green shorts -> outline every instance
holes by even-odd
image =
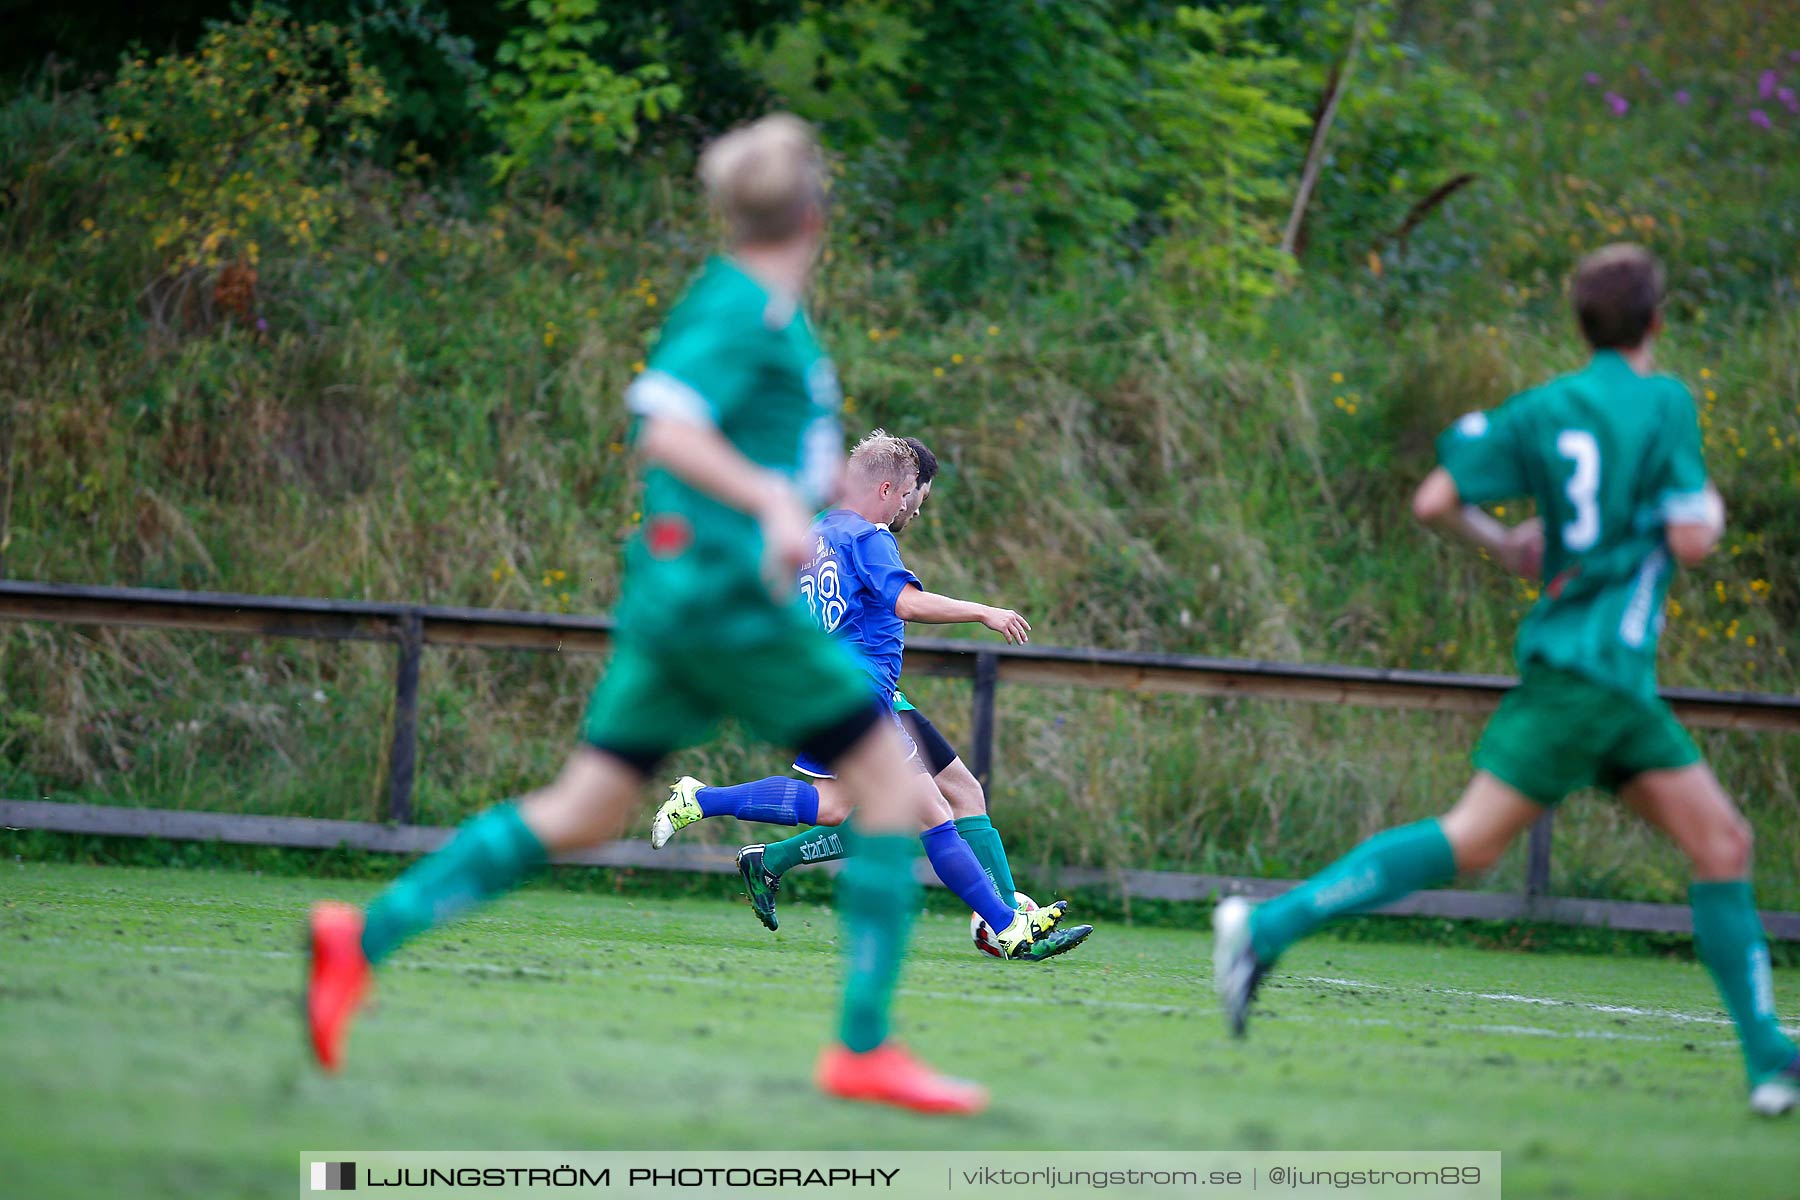
[[[1484,732],[1473,759],[1477,769],[1490,773],[1540,805],[1555,805],[1571,792],[1595,785],[1614,792],[1642,772],[1682,768],[1702,758],[1693,741],[1661,698],[1647,700],[1615,691],[1566,670],[1533,662],[1525,665],[1520,684],[1508,692]]]
[[[765,637],[724,650],[697,638],[670,645],[635,638],[623,630],[610,663],[590,699],[581,728],[582,740],[648,770],[655,761],[672,752],[705,741],[723,717],[738,717],[756,736],[785,747],[802,747],[867,713],[870,725],[881,716],[865,670],[851,650],[817,628],[801,607],[786,608]]]

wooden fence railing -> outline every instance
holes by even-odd
[[[470,608],[0,581],[0,619],[87,625],[155,627],[256,636],[390,642],[397,650],[386,816],[391,825],[410,826],[417,757],[417,702],[421,653],[426,646],[593,653],[610,649],[613,625],[608,618]],[[1515,680],[1506,677],[1069,648],[1003,645],[935,639],[908,639],[905,673],[966,678],[972,681],[970,766],[986,787],[991,782],[997,685],[1071,686],[1153,693],[1240,697],[1464,713],[1489,712]],[[1425,915],[1531,917],[1642,929],[1686,930],[1686,907],[1549,898],[1553,819],[1548,813],[1531,832],[1524,897],[1462,892],[1425,893],[1445,899],[1395,909]],[[1690,726],[1784,733],[1800,732],[1800,696],[1665,688],[1663,695]],[[1107,876],[1136,895],[1184,898],[1221,890],[1263,895],[1280,882],[1142,871]],[[76,824],[84,831],[149,836],[144,818],[107,818],[105,809],[88,809]],[[53,828],[42,805],[0,807],[0,817],[25,827]],[[1800,914],[1765,914],[1772,935],[1800,939]],[[202,836],[245,841],[221,833],[227,814],[203,814],[214,818]],[[682,867],[686,856],[663,856],[630,865]],[[380,850],[395,839],[371,835],[350,841]]]

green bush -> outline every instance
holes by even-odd
[[[490,78],[486,110],[501,147],[490,158],[495,183],[526,174],[542,176],[556,191],[567,187],[574,168],[569,151],[587,148],[603,155],[629,150],[638,139],[640,122],[654,122],[676,107],[682,97],[679,88],[667,82],[668,70],[660,64],[646,64],[622,74],[596,60],[590,51],[606,31],[606,23],[596,17],[600,0],[508,0],[508,7],[523,7],[533,20],[511,34],[495,54],[500,67]]]
[[[1224,313],[1239,320],[1256,312],[1294,273],[1295,264],[1281,245],[1281,224],[1298,182],[1295,138],[1312,123],[1296,105],[1301,64],[1255,36],[1254,27],[1264,18],[1261,8],[1245,6],[1216,11],[1183,7],[1176,14],[1179,27],[1197,43],[1180,58],[1156,66],[1157,87],[1146,96],[1149,124],[1160,152],[1151,170],[1166,189],[1160,211],[1171,227],[1155,250],[1163,270],[1187,295],[1212,297]]]
[[[1418,207],[1465,174],[1474,177],[1470,185],[1500,196],[1509,192],[1509,180],[1492,176],[1499,119],[1470,81],[1448,66],[1412,55],[1375,63],[1349,82],[1333,132],[1317,201],[1310,215],[1309,238],[1326,255],[1337,257],[1344,266],[1360,266],[1371,251],[1393,260],[1389,245],[1398,239],[1397,251],[1405,252],[1406,223]],[[1420,209],[1419,220],[1430,220],[1430,212]]]
[[[231,261],[257,265],[265,248],[310,248],[348,213],[349,193],[336,173],[376,138],[376,122],[390,105],[384,85],[337,26],[300,23],[272,7],[258,6],[239,23],[214,25],[191,54],[126,59],[103,96],[107,151],[119,164],[127,185],[109,197],[109,224],[93,241],[147,242],[173,272],[215,270]]]
[[[1676,582],[1663,646],[1671,684],[1793,691],[1800,514],[1799,319],[1791,302],[1792,244],[1778,193],[1797,179],[1792,125],[1719,137],[1714,158],[1689,159],[1690,124],[1599,117],[1576,63],[1595,49],[1535,1],[1488,19],[1447,22],[1413,5],[1415,58],[1360,75],[1370,107],[1345,111],[1340,153],[1387,121],[1414,120],[1399,162],[1459,161],[1451,126],[1405,106],[1475,90],[1500,121],[1482,181],[1420,225],[1406,254],[1368,270],[1360,225],[1386,222],[1430,182],[1416,165],[1398,194],[1375,171],[1322,183],[1312,252],[1254,320],[1227,321],[1228,275],[1159,276],[1145,252],[1185,232],[1154,211],[1171,188],[1221,197],[1223,163],[1272,184],[1292,178],[1305,136],[1269,107],[1307,108],[1345,30],[1312,47],[1281,8],[1229,35],[1269,49],[1231,54],[1137,5],[1081,47],[1041,46],[1007,79],[1008,54],[966,30],[949,37],[942,92],[907,91],[933,54],[924,15],[870,8],[876,27],[921,35],[874,70],[834,187],[836,222],[813,307],[846,387],[849,422],[919,433],[941,454],[944,481],[906,541],[909,561],[932,588],[1020,606],[1046,643],[1501,672],[1531,588],[1415,529],[1403,503],[1445,421],[1581,361],[1559,286],[1577,248],[1631,233],[1669,253],[1678,291],[1660,361],[1693,384],[1733,531],[1720,556]],[[12,577],[601,612],[618,598],[618,552],[638,518],[620,394],[688,274],[715,244],[680,148],[643,139],[630,155],[566,147],[563,162],[589,158],[606,203],[565,206],[386,161],[394,90],[350,66],[340,34],[265,16],[213,32],[263,91],[212,111],[203,46],[89,92],[39,80],[0,109],[0,546]],[[1018,860],[1301,874],[1380,825],[1439,811],[1467,775],[1470,718],[1010,687],[1002,692],[995,802]],[[117,631],[0,630],[0,794],[364,817],[378,814],[391,650]],[[553,772],[600,662],[436,649],[424,661],[419,812],[445,822]],[[1681,863],[1614,805],[1576,800],[1559,817],[1556,887],[1574,893],[1678,899]],[[1711,732],[1703,747],[1757,824],[1766,902],[1800,907],[1793,739]],[[783,759],[734,732],[683,760],[681,769],[720,779],[782,770]],[[1695,68],[1674,42],[1641,53],[1667,85],[1689,68],[1720,98],[1757,86],[1763,65]],[[145,285],[185,272],[215,310],[212,321],[158,321]],[[963,685],[927,678],[908,685],[955,739],[968,737]],[[1082,141],[1046,186],[979,200],[1001,175],[1062,155],[1056,136]],[[1117,102],[1085,125],[1051,87],[1091,53],[1113,64],[1066,93]],[[1273,185],[1224,227],[1264,248],[1279,201]],[[993,30],[1051,36],[1050,10],[963,11]],[[1676,26],[1687,40],[1750,35],[1716,12]],[[217,289],[252,239],[260,246],[254,290]],[[1269,279],[1239,244],[1209,270]],[[1247,125],[1260,158],[1210,138],[1229,121]],[[1153,111],[1144,99],[1152,68],[1182,83]],[[962,88],[1002,106],[958,124]],[[797,34],[765,60],[804,66]],[[1159,137],[1192,138],[1193,154],[1158,156]],[[1200,201],[1188,236],[1228,217]],[[1103,192],[1131,210],[1076,211]],[[1181,96],[1231,100],[1184,116]],[[1367,204],[1341,232],[1332,204]]]

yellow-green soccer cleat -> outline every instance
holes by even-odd
[[[1006,959],[1019,959],[1029,957],[1028,952],[1033,943],[1051,933],[1058,926],[1068,907],[1067,900],[1058,900],[1051,904],[1026,911],[1019,911],[1005,930],[995,932],[994,939]]]
[[[661,848],[680,830],[702,819],[704,815],[696,798],[697,792],[706,785],[693,777],[683,776],[672,785],[670,797],[659,807],[653,820],[651,842],[653,848]]]

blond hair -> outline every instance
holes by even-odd
[[[783,242],[801,232],[809,210],[822,210],[825,196],[825,170],[823,154],[811,125],[788,113],[775,113],[732,130],[711,143],[700,156],[699,176],[732,244],[763,244]]]
[[[878,429],[873,431],[856,444],[849,457],[849,469],[863,480],[872,483],[887,481],[898,485],[910,477],[916,479],[919,471],[919,460],[914,450],[904,439],[887,434],[884,430]]]

